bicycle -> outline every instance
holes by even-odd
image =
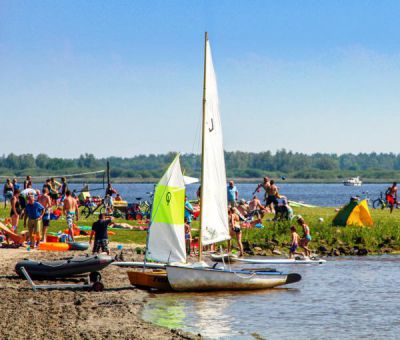
[[[386,208],[389,204],[386,198],[386,194],[384,198],[383,192],[380,192],[380,197],[376,199],[372,202],[372,205],[374,209],[382,209],[382,210]]]
[[[132,204],[132,207],[128,210],[127,214],[127,218],[130,220],[138,220],[149,219],[151,215],[151,212],[152,204],[147,201],[148,200],[142,200],[142,197],[136,197],[137,203]],[[148,192],[149,197],[152,198],[154,194],[152,192]]]
[[[89,216],[93,214],[99,209],[100,214],[105,212],[105,208],[103,199],[99,198],[94,198],[92,199],[87,199],[83,204],[84,207],[81,211],[81,216],[84,216],[85,218],[89,218]]]

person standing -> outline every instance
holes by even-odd
[[[50,178],[46,179],[44,184],[43,185],[42,190],[43,192],[46,187],[47,189],[50,194],[51,187],[50,183],[50,179],[48,179]]]
[[[61,184],[54,179],[56,178],[51,178],[50,181],[49,186],[50,184],[50,193],[49,191],[50,196],[53,201],[53,205],[57,205],[57,201],[59,196],[59,189],[61,186]]]
[[[303,237],[300,241],[300,245],[305,251],[305,256],[311,256],[311,251],[308,246],[308,245],[311,240],[310,230],[309,226],[305,223],[305,221],[302,217],[298,217],[297,222],[302,228],[303,230]]]
[[[236,212],[234,207],[230,207],[228,211],[228,218],[230,229],[230,233],[231,237],[236,237],[237,242],[239,247],[239,255],[241,258],[244,254],[244,252],[242,242],[242,233],[240,225],[240,219],[237,213]],[[230,253],[231,249],[231,240],[228,240],[228,253]]]
[[[191,251],[191,241],[192,243],[191,228],[190,224],[188,221],[186,217],[185,216],[184,220],[185,242],[186,248],[186,254],[189,255],[190,255]]]
[[[38,202],[45,208],[45,211],[42,219],[43,223],[42,236],[41,240],[42,242],[46,242],[47,234],[48,227],[50,226],[50,217],[52,205],[52,201],[49,195],[48,187],[44,187],[42,195],[38,198]]]
[[[14,178],[12,181],[13,186],[14,190],[14,191],[18,189],[19,190],[20,190],[20,186],[17,180],[17,178]]]
[[[190,225],[191,225],[193,213],[194,213],[193,207],[191,203],[189,201],[187,196],[185,196],[184,216],[184,219],[188,221],[186,222]]]
[[[24,224],[24,228],[26,228],[26,221],[28,218],[28,225],[29,241],[32,248],[36,247],[35,246],[35,242],[37,241],[37,246],[40,242],[41,236],[41,221],[45,211],[44,207],[40,203],[36,202],[33,195],[28,195],[28,202],[25,209]]]
[[[397,199],[398,199],[397,194],[398,191],[397,186],[397,182],[393,182],[392,186],[387,189],[386,192],[386,199],[389,205],[390,209],[390,213],[392,213],[394,208],[395,207],[393,206],[398,204]]]
[[[234,186],[234,181],[230,181],[228,185],[227,190],[228,203],[229,207],[234,207],[236,206],[236,202],[238,199],[238,191],[235,185]]]
[[[272,212],[274,208],[274,206],[278,205],[278,200],[277,200],[279,196],[278,188],[275,184],[274,180],[270,180],[269,185],[266,192],[267,196],[266,201],[266,207],[272,207],[271,210]]]
[[[201,195],[201,185],[200,185],[197,190],[196,193],[197,198],[200,203]]]
[[[264,177],[263,180],[263,182],[259,184],[253,193],[254,196],[257,193],[255,192],[259,192],[262,187],[265,190],[264,195],[264,200],[266,203],[267,199],[267,193],[270,185],[270,181],[269,177]]]
[[[14,232],[17,232],[20,216],[22,211],[19,199],[20,194],[20,190],[16,189],[15,191],[14,189],[14,194],[10,201],[11,205],[10,218],[11,216],[12,223],[12,227]]]
[[[32,180],[31,176],[28,175],[26,178],[26,180],[24,182],[24,189],[32,188]]]
[[[14,189],[11,181],[8,177],[6,180],[6,184],[5,182],[3,190],[4,202],[4,208],[6,208],[7,202],[7,201],[11,201],[12,197],[13,197],[13,193]]]
[[[63,202],[65,198],[66,194],[66,191],[69,190],[67,182],[66,177],[62,177],[61,180],[61,202]]]
[[[91,244],[94,235],[94,245],[92,251],[93,254],[99,253],[100,250],[107,253],[107,255],[110,255],[108,244],[108,227],[113,224],[112,220],[106,218],[104,213],[100,213],[98,221],[94,222],[92,226],[92,229],[89,241],[89,244]]]
[[[112,187],[111,183],[108,183],[105,194],[105,196],[109,195],[111,198],[115,193],[115,195],[118,194],[117,190]]]
[[[289,259],[291,259],[295,256],[293,255],[302,255],[304,258],[304,254],[302,253],[297,252],[297,249],[299,245],[299,240],[300,238],[298,234],[297,233],[296,228],[295,226],[291,226],[290,230],[291,232],[291,244],[290,248]]]
[[[105,209],[105,213],[108,217],[109,216],[113,214],[113,199],[111,195],[107,194],[104,199],[103,202]]]
[[[64,215],[65,213],[67,224],[68,224],[68,228],[72,242],[74,242],[74,234],[73,229],[74,219],[79,220],[79,211],[77,201],[71,195],[71,193],[68,189],[66,192],[66,196],[64,201],[63,210]]]

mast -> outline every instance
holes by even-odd
[[[205,142],[206,120],[205,122],[206,110],[206,80],[207,50],[208,32],[205,32],[204,55],[204,68],[203,91],[202,114],[202,142],[201,165],[201,180],[200,209],[200,222],[199,245],[199,261],[203,260],[202,259],[202,226],[203,216],[202,201],[204,197],[204,160]]]

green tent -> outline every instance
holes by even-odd
[[[345,205],[338,213],[333,220],[333,225],[338,226],[345,226],[349,225],[358,226],[373,226],[373,221],[370,214],[367,202],[366,200],[359,201],[355,200],[351,200],[349,204]]]

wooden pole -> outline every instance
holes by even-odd
[[[107,172],[106,170],[107,174],[107,185],[109,186],[111,182],[110,181],[110,165],[108,160],[107,162]]]

